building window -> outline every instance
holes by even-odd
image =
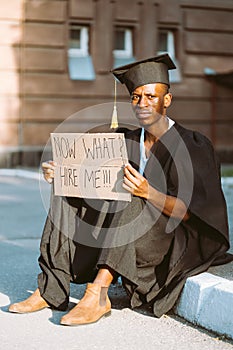
[[[88,47],[89,43],[89,28],[84,26],[82,26],[72,25],[70,28],[69,47],[69,52],[71,52],[73,51],[81,56],[87,56],[89,51]]]
[[[161,30],[159,31],[158,50],[158,54],[162,54],[166,52],[173,58],[175,57],[175,47],[174,34],[172,31],[166,30]]]
[[[114,67],[120,66],[123,65],[134,62],[135,60],[134,56],[133,55],[133,33],[132,29],[123,27],[117,27],[115,28],[114,39],[114,48],[113,52],[114,60]]]
[[[91,56],[89,52],[89,42],[90,30],[88,26],[83,26],[75,24],[72,24],[69,29],[69,36],[68,57],[68,61],[69,75],[72,80],[88,80],[90,81],[95,79],[95,74]]]
[[[175,70],[171,70],[169,71],[170,81],[173,82],[180,82],[181,80],[181,75],[180,70],[179,63],[176,57],[175,44],[175,36],[173,31],[169,30],[161,29],[160,31],[159,29],[158,40],[158,49],[157,53],[160,54],[168,53],[174,62],[177,68]]]

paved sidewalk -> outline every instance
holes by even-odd
[[[149,308],[134,311],[129,308],[128,299],[121,285],[112,286],[110,292],[113,308],[111,317],[101,319],[98,323],[86,326],[74,327],[59,326],[59,320],[64,313],[47,309],[32,314],[18,315],[7,312],[9,304],[26,298],[35,289],[37,284],[36,277],[39,270],[37,262],[40,238],[46,215],[46,208],[48,207],[50,186],[43,181],[39,182],[37,172],[10,171],[8,174],[0,170],[0,310],[0,337],[2,349],[45,350],[52,348],[64,350],[82,349],[86,350],[93,349],[103,350],[108,349],[118,349],[139,350],[143,349],[176,350],[190,349],[197,350],[233,349],[233,341],[221,336],[224,331],[217,335],[195,325],[197,321],[195,314],[195,304],[192,309],[194,318],[191,323],[175,314],[171,313],[158,319],[154,318]],[[226,278],[228,282],[233,279],[233,263],[210,270],[212,278]],[[71,285],[70,308],[82,297],[85,286]],[[205,293],[211,288],[203,288],[199,281],[191,281],[191,287],[200,287],[198,291],[200,297],[207,296],[217,303],[220,299]],[[225,188],[227,198],[232,198],[233,190],[233,183],[229,182]],[[227,316],[232,315],[231,300],[222,301],[227,307]],[[231,231],[233,226],[232,209],[229,203]],[[180,309],[191,309],[191,305],[187,308],[181,298]],[[217,297],[223,298],[227,294],[218,291]],[[204,281],[205,287],[209,277],[202,274]],[[214,287],[220,283],[208,281]],[[199,316],[204,316],[199,304]],[[233,288],[227,295],[233,296]],[[206,308],[205,312],[208,317],[209,312]],[[218,323],[223,323],[220,317]],[[192,294],[190,299],[194,300]],[[221,316],[219,311],[217,316]]]

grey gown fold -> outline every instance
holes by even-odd
[[[39,264],[42,271],[38,276],[38,285],[41,295],[52,307],[63,310],[67,309],[69,298],[70,286],[70,282],[81,283],[91,282],[95,278],[97,271],[96,267],[101,249],[102,238],[99,232],[104,223],[105,217],[105,213],[101,214],[101,208],[103,209],[104,205],[108,206],[108,202],[96,200],[88,204],[81,199],[77,198],[70,198],[55,196],[52,189],[50,204],[50,209],[45,224],[41,241],[40,250]],[[91,226],[88,222],[92,222]]]

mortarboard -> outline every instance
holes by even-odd
[[[130,94],[138,87],[143,85],[157,83],[164,83],[170,87],[168,70],[175,69],[176,67],[174,63],[168,54],[162,54],[162,55],[139,61],[123,66],[115,68],[111,71],[116,78],[123,84],[125,84]]]

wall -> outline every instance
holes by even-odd
[[[0,16],[0,83],[0,127],[1,133],[0,146],[1,144],[0,154],[7,166],[10,162],[10,155],[5,152],[7,150],[12,151],[18,148],[21,141],[20,136],[21,113],[20,106],[20,74],[19,70],[21,54],[20,44],[22,39],[21,26],[23,11],[22,2],[15,0],[9,0],[1,7]]]

